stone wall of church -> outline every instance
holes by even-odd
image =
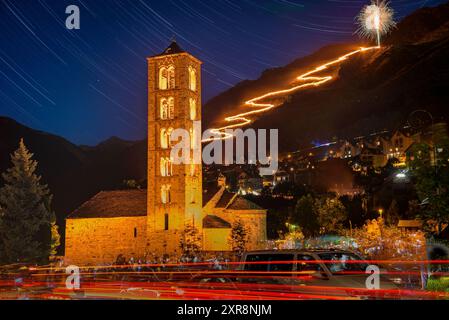
[[[248,237],[247,250],[256,250],[265,248],[267,238],[266,233],[266,210],[225,210],[225,215],[220,216],[226,220],[232,225],[235,221],[240,220],[244,224],[247,231]]]
[[[215,208],[208,213],[216,215],[228,222],[232,225],[235,221],[240,220],[245,226],[248,236],[247,250],[257,250],[265,248],[267,238],[266,227],[266,210],[235,210],[220,208]],[[217,240],[207,240],[209,246],[213,243],[219,241]],[[215,235],[210,231],[208,234],[209,239]],[[222,236],[222,233],[216,233],[216,237]],[[217,229],[209,229],[213,231]],[[217,248],[216,251],[220,251]]]
[[[182,231],[176,230],[158,231],[152,230],[154,231],[149,232],[147,236],[148,252],[150,256],[161,257],[165,255],[174,256],[178,257],[182,255],[180,247],[180,239]]]
[[[231,233],[231,228],[203,228],[203,250],[208,251],[230,251],[231,248],[228,242],[229,237]]]
[[[266,231],[266,211],[257,212],[256,209],[254,213],[250,212],[235,212],[236,219],[241,219],[247,229],[248,235],[248,239],[247,250],[255,250],[264,249],[266,245],[267,236]],[[249,211],[248,209],[244,211]]]
[[[65,263],[79,265],[93,265],[114,263],[119,255],[121,254],[128,259],[133,256],[136,259],[144,256],[145,252],[146,238],[146,215],[139,217],[98,218],[80,219],[66,219],[66,242]]]

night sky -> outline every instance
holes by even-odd
[[[354,0],[146,0],[0,0],[0,115],[11,117],[25,125],[62,136],[75,143],[94,145],[114,135],[129,140],[142,139],[146,133],[146,90],[147,80],[146,57],[162,52],[174,36],[180,46],[203,61],[203,102],[245,79],[256,79],[264,69],[286,64],[327,44],[356,40],[354,18],[368,1]],[[391,5],[395,11],[397,20],[423,6],[434,6],[447,0],[392,0]],[[79,5],[81,12],[81,30],[67,30],[65,26],[65,8],[70,4]]]

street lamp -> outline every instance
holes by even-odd
[[[406,178],[406,174],[401,172],[401,173],[396,174],[396,178],[401,179],[402,179]]]
[[[383,211],[385,211],[381,208],[379,208],[378,211],[379,214],[382,219]]]

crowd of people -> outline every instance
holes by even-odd
[[[217,255],[206,255],[202,253],[177,256],[168,254],[161,256],[151,253],[142,258],[138,258],[130,257],[128,260],[124,255],[119,255],[115,261],[114,266],[121,267],[126,267],[130,268],[134,271],[141,271],[145,269],[160,270],[170,268],[170,269],[177,268],[182,268],[211,269],[220,270],[229,269],[231,265],[232,257],[228,257],[221,253]]]

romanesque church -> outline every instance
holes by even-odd
[[[233,223],[239,219],[246,226],[249,237],[247,249],[252,250],[264,247],[266,239],[266,210],[236,194],[227,191],[224,182],[203,189],[201,164],[173,164],[170,155],[171,148],[170,135],[175,128],[183,128],[193,133],[193,122],[201,120],[201,61],[181,49],[174,41],[164,52],[159,55],[148,58],[148,166],[147,170],[148,190],[134,190],[102,191],[86,202],[68,216],[66,223],[65,263],[89,265],[115,262],[119,255],[126,257],[143,258],[150,253],[158,255],[180,255],[180,236],[187,225],[193,225],[202,234],[202,249],[209,252],[230,251],[230,246],[228,240]]]

